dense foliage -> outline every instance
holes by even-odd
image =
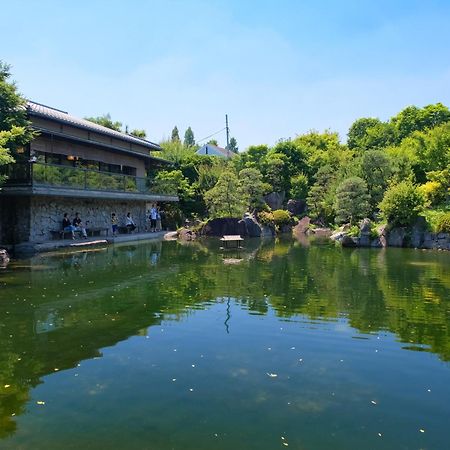
[[[26,116],[26,101],[18,92],[15,83],[10,81],[10,67],[6,64],[0,61],[0,167],[4,166],[15,161],[21,161],[24,157],[23,147],[29,143],[33,136],[30,126]],[[5,180],[6,176],[0,173],[0,184]]]
[[[450,187],[450,110],[440,103],[423,107],[409,106],[387,121],[371,118],[362,118],[355,121],[349,129],[347,145],[341,142],[337,133],[326,131],[322,133],[312,131],[289,140],[281,140],[272,147],[265,145],[252,146],[230,159],[195,155],[196,147],[184,145],[176,138],[162,143],[163,151],[161,156],[175,163],[173,170],[180,170],[189,182],[192,205],[182,205],[182,212],[186,217],[193,214],[204,217],[240,213],[245,210],[254,211],[267,211],[263,195],[273,192],[278,193],[285,207],[290,199],[307,201],[308,209],[307,213],[317,224],[330,225],[349,222],[354,223],[366,216],[374,219],[383,218],[395,225],[409,225],[424,209],[439,208],[448,204]],[[221,207],[211,200],[224,194],[224,179],[238,180],[234,194],[237,200],[234,211],[229,205]],[[261,220],[272,220],[261,213]],[[228,175],[219,182],[224,172]],[[228,199],[231,192],[227,184]]]

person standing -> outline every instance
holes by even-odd
[[[157,231],[161,231],[162,230],[161,219],[161,215],[160,208],[158,205],[157,209],[156,220],[156,229]]]
[[[75,231],[80,231],[83,237],[83,238],[87,238],[87,234],[86,229],[83,225],[81,218],[80,219],[79,214],[78,211],[75,215],[75,217],[72,224],[75,228],[74,232]]]
[[[118,226],[118,221],[117,217],[115,213],[112,213],[111,216],[111,224],[113,236],[115,237],[117,232]]]
[[[156,207],[153,203],[151,210],[150,211],[150,224],[151,232],[156,232],[157,216],[158,212]]]

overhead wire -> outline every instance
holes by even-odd
[[[197,140],[197,143],[201,142],[214,136],[220,133],[225,130],[226,130],[226,127],[225,127],[220,130],[208,136],[201,139]]]

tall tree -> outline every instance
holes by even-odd
[[[185,132],[184,139],[184,146],[187,147],[191,147],[195,146],[195,141],[194,134],[190,126],[189,126]]]
[[[85,120],[92,122],[113,130],[121,132],[122,130],[122,123],[117,121],[113,121],[110,114],[108,113],[101,116],[95,117],[85,117]]]
[[[386,152],[379,150],[369,150],[362,155],[361,162],[361,176],[366,182],[370,199],[370,204],[373,210],[375,209],[381,200],[388,185],[389,179],[392,173],[391,164]]]
[[[18,92],[15,83],[9,81],[10,77],[10,66],[0,61],[0,166],[13,162],[15,159],[26,158],[25,152],[19,152],[19,150],[29,143],[34,135],[26,114],[26,101]]]
[[[180,142],[180,138],[179,133],[177,126],[175,126],[172,131],[171,136],[171,141],[174,142]]]
[[[248,203],[248,198],[244,197],[239,187],[240,183],[238,178],[234,172],[229,171],[222,173],[222,174],[214,187],[205,194],[204,198],[211,216],[214,217],[241,217]]]
[[[230,140],[228,147],[229,150],[235,153],[238,153],[238,148],[237,141],[233,136]]]
[[[263,195],[270,191],[270,185],[263,182],[263,178],[261,172],[255,168],[246,168],[239,171],[240,190],[242,194],[242,197],[248,199],[248,203],[247,208],[250,210],[263,206],[264,204]]]
[[[353,150],[370,150],[383,148],[395,142],[396,134],[395,128],[391,123],[383,122],[378,119],[372,118],[362,118],[355,121],[350,128],[348,134],[348,139],[347,143],[349,148]]]
[[[367,190],[367,186],[364,180],[358,177],[353,177],[343,181],[338,187],[336,191],[335,207],[336,213],[336,223],[340,224],[345,223],[353,224],[367,215],[370,209],[369,202],[369,196]]]

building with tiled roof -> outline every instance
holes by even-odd
[[[0,192],[0,243],[13,244],[28,242],[37,243],[49,240],[61,227],[63,213],[67,212],[70,218],[78,211],[82,220],[93,230],[109,230],[112,212],[116,213],[120,223],[124,222],[127,212],[131,212],[134,220],[142,231],[147,227],[147,212],[151,203],[178,201],[177,193],[167,192],[153,181],[157,170],[171,163],[155,156],[151,153],[162,149],[158,145],[148,140],[113,130],[87,120],[75,117],[63,111],[28,100],[26,108],[28,117],[36,134],[35,138],[15,155],[16,163],[6,166],[8,179]]]

